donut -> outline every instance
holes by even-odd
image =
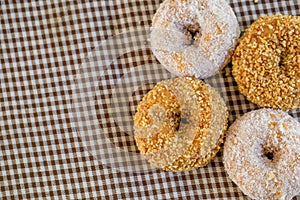
[[[227,126],[228,115],[226,105],[216,90],[211,87],[200,80],[190,77],[180,77],[159,82],[145,95],[137,107],[137,111],[134,117],[134,138],[141,155],[145,157],[151,165],[166,171],[175,171],[173,172],[188,171],[206,165],[213,159],[220,148],[221,143],[223,142],[224,132]]]
[[[233,181],[245,194],[254,199],[259,199],[268,200],[279,199],[286,200],[291,199],[300,192],[300,127],[300,123],[285,112],[268,108],[263,108],[246,113],[238,119],[229,127],[224,145],[223,154],[223,160],[226,172]]]
[[[238,85],[239,90],[248,100],[261,107],[265,107],[284,110],[292,110],[300,108],[300,36],[300,16],[292,16],[277,14],[270,16],[261,16],[247,29],[241,38],[232,58],[232,74]]]
[[[240,31],[237,19],[232,9],[225,0],[165,0],[160,6],[153,17],[150,38],[151,49],[158,61],[169,71],[179,76],[194,76],[200,79],[204,79],[213,75],[227,65],[230,60],[240,34]]]

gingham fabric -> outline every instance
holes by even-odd
[[[89,1],[36,1],[24,3],[8,1],[1,1],[0,6],[0,108],[0,199],[248,199],[228,177],[222,163],[222,150],[209,165],[189,172],[178,173],[166,172],[153,168],[139,156],[132,137],[132,117],[141,98],[157,82],[174,76],[162,68],[151,52],[148,41],[152,17],[162,0],[134,1]],[[251,0],[228,0],[236,14],[242,31],[252,23],[259,15],[280,13],[300,16],[300,0],[258,0],[258,4]],[[230,72],[231,68],[230,63],[221,73],[205,81],[219,90],[226,102],[230,113],[230,124],[245,112],[258,108],[246,100],[239,92]],[[288,112],[293,117],[300,120],[300,110]],[[293,199],[300,199],[300,195]]]

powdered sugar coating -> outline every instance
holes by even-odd
[[[213,75],[225,66],[229,61],[236,45],[240,32],[239,26],[234,12],[225,0],[210,0],[206,1],[202,0],[165,0],[157,11],[153,19],[151,35],[151,42],[152,50],[157,59],[172,73],[181,76],[195,76],[202,79]]]
[[[286,113],[282,111],[270,109],[260,109],[247,113],[231,125],[228,131],[226,140],[224,146],[224,162],[225,168],[229,176],[239,187],[245,194],[254,199],[285,199],[291,199],[300,192],[300,128],[300,123]]]

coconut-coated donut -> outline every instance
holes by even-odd
[[[232,74],[238,84],[240,92],[246,96],[248,100],[262,107],[266,107],[285,110],[291,110],[300,108],[300,21],[300,16],[291,16],[278,14],[271,16],[261,16],[246,30],[239,43],[232,58]]]
[[[220,144],[223,142],[224,132],[227,127],[228,114],[225,103],[218,93],[212,87],[197,79],[188,77],[165,80],[158,83],[143,98],[137,108],[137,111],[134,117],[134,136],[137,146],[141,153],[150,163],[156,167],[167,171],[169,170],[177,172],[182,171],[186,171],[206,165],[213,159],[220,148]]]
[[[230,60],[240,34],[240,31],[237,19],[232,9],[225,0],[165,0],[160,6],[153,17],[150,38],[152,50],[155,56],[167,70],[179,76],[194,76],[201,79],[206,78],[215,74],[225,66]]]
[[[223,158],[225,169],[230,177],[246,195],[254,199],[268,200],[279,199],[286,200],[291,199],[300,192],[300,123],[283,111],[267,108],[263,108],[255,111],[248,112],[238,119],[229,127],[223,151]]]

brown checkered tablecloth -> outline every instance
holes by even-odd
[[[166,172],[151,168],[139,155],[132,138],[132,116],[138,103],[142,97],[156,82],[173,76],[161,67],[152,54],[149,45],[149,31],[152,17],[162,0],[94,1],[35,1],[23,3],[12,1],[0,1],[0,58],[1,62],[0,75],[0,199],[142,199],[247,199],[225,173],[222,162],[222,152],[207,166],[193,171],[180,173]],[[254,21],[259,15],[281,13],[295,15],[300,15],[300,0],[259,0],[257,4],[252,0],[228,0],[236,14],[242,31]],[[230,123],[244,113],[258,107],[248,102],[238,91],[236,84],[230,74],[230,64],[220,74],[205,80],[219,90],[226,101],[230,112]],[[288,113],[300,120],[300,109]]]

